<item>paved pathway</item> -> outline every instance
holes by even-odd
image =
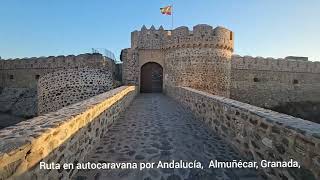
[[[86,158],[86,161],[95,162],[157,162],[160,160],[181,160],[192,161],[197,160],[202,162],[204,169],[157,169],[157,168],[145,170],[84,170],[80,171],[76,174],[75,179],[97,179],[124,180],[128,179],[137,180],[149,180],[153,179],[166,180],[193,180],[234,179],[257,179],[256,171],[247,169],[210,169],[206,168],[211,159],[224,161],[236,159],[241,159],[238,153],[234,151],[221,139],[195,118],[191,113],[184,110],[184,108],[171,99],[162,94],[140,94],[133,102],[123,115],[111,128],[105,135],[101,141],[99,146]]]

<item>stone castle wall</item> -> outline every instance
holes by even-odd
[[[115,72],[116,70],[114,62],[110,59],[103,57],[101,54],[95,53],[93,54],[83,54],[75,56],[74,55],[66,56],[31,58],[16,59],[0,60],[0,88],[5,90],[0,95],[0,107],[4,107],[0,111],[11,114],[15,116],[26,117],[33,117],[37,115],[37,106],[38,102],[37,95],[37,84],[41,78],[47,75],[47,78],[51,78],[54,82],[58,84],[62,82],[65,83],[68,79],[55,79],[49,75],[57,71],[61,72],[64,71],[70,73],[70,68],[76,71],[84,68],[93,69],[102,69],[106,74],[111,74],[111,77],[114,81]],[[42,104],[39,108],[42,112],[48,112],[48,110],[52,110],[56,107],[60,107],[69,104],[71,99],[70,97],[65,101],[59,101],[53,97],[47,97],[43,91],[40,94],[42,99],[40,100]],[[74,96],[79,92],[79,96],[72,102],[75,102],[80,99],[94,95],[99,91],[109,90],[109,88],[102,88],[102,90],[92,89],[94,92],[89,92],[84,96],[80,96],[79,87],[73,85],[69,87],[68,94]],[[71,83],[75,83],[78,81],[71,76],[67,78],[73,79]],[[109,84],[105,85],[109,87],[110,82],[110,77],[108,75],[107,80]],[[48,86],[54,86],[53,82],[49,83],[47,82]],[[43,106],[49,106],[52,102],[52,109]],[[61,93],[60,98],[63,98],[66,94]],[[75,91],[75,92],[70,93],[73,86]],[[99,83],[95,86],[98,87],[100,82],[96,81],[93,83]],[[52,95],[54,96],[59,92],[56,92]],[[86,80],[83,78],[79,77],[79,79]],[[86,88],[87,92],[90,88]],[[59,89],[63,91],[67,89]],[[56,104],[60,102],[60,105]]]
[[[21,117],[27,119],[31,118],[37,115],[37,90],[32,88],[17,88],[5,87],[7,88],[3,88],[2,92],[0,92],[0,113],[3,113],[8,114],[14,116]]]
[[[164,86],[184,86],[231,98],[243,102],[249,103],[257,106],[270,108],[286,102],[320,101],[320,66],[318,62],[301,61],[285,59],[277,59],[269,58],[232,56],[234,43],[234,36],[233,32],[224,28],[220,27],[213,28],[208,25],[196,25],[191,32],[187,27],[179,27],[171,31],[165,30],[161,27],[156,30],[153,25],[149,30],[144,25],[141,30],[132,32],[131,37],[131,48],[123,50],[123,78],[124,84],[140,85],[140,70],[142,65],[148,62],[155,62],[160,64],[163,68]]]
[[[123,61],[122,68],[122,80],[123,84],[128,85],[139,85],[139,72],[138,67],[139,69],[138,55],[137,50],[134,50],[130,48],[122,50],[121,55],[121,60]]]
[[[50,112],[55,111],[64,107],[86,99],[93,96],[97,95],[110,90],[113,88],[113,83],[112,72],[104,69],[80,68],[76,69],[70,69],[57,71],[53,73],[48,74],[40,78],[38,84],[38,113],[42,114]]]
[[[192,87],[208,91],[212,93],[228,97],[230,93],[231,57],[233,50],[233,32],[224,28],[220,27],[213,28],[208,25],[196,25],[191,32],[187,27],[179,27],[171,31],[165,30],[161,27],[157,31],[153,26],[148,30],[144,25],[141,30],[132,32],[132,37],[131,48],[124,50],[122,58],[123,62],[123,77],[124,83],[134,83],[139,86],[140,74],[140,69],[142,65],[148,62],[155,62],[159,64],[163,67],[164,75],[164,86],[169,85],[180,85]]]
[[[206,91],[223,96],[229,97],[230,89],[231,57],[233,50],[233,35],[231,31],[224,28],[218,27],[214,29],[210,26],[206,25],[198,25],[193,28],[193,30],[191,34],[187,27],[182,27],[178,28],[172,32],[172,36],[166,43],[165,50],[165,85],[184,86],[190,87]]]
[[[0,130],[0,135],[1,139],[0,144],[0,179],[24,179],[28,180],[39,179],[72,179],[72,176],[79,170],[56,169],[44,170],[39,167],[40,161],[48,163],[54,162],[58,164],[83,162],[86,154],[92,150],[112,124],[118,119],[121,114],[129,105],[137,93],[137,88],[133,86],[123,86],[67,107],[61,109],[55,112],[50,113],[25,121],[13,126]]]
[[[280,103],[281,104],[268,109],[270,109],[277,112],[290,115],[295,117],[303,119],[314,122],[320,124],[320,102],[302,101],[298,102],[294,102]]]
[[[288,102],[300,102],[307,101],[320,102],[320,62],[300,61],[294,61],[283,59],[279,59],[255,57],[245,56],[246,57],[234,56],[232,58],[231,83],[231,98],[243,102],[262,107],[270,108]]]
[[[320,166],[319,162],[320,158],[320,125],[315,123],[261,108],[223,97],[214,95],[193,89],[184,87],[168,87],[166,87],[166,94],[178,101],[190,110],[201,120],[214,130],[224,139],[245,155],[249,159],[254,160],[259,163],[261,160],[276,161],[290,161],[290,159],[298,161],[302,168],[258,168],[265,173],[267,179],[320,179]]]
[[[48,57],[32,58],[16,59],[0,60],[0,73],[1,81],[0,87],[11,87],[32,88],[36,88],[38,79],[43,76],[47,74],[52,72],[66,69],[91,67],[89,68],[101,68],[112,69],[114,72],[114,64],[112,60],[104,57],[100,54],[83,54],[75,56],[73,55],[67,56],[60,56],[54,57],[52,56]]]

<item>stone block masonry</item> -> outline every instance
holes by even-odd
[[[114,62],[110,59],[104,57],[100,54],[95,53],[93,54],[81,54],[76,56],[72,55],[66,56],[55,56],[34,58],[12,59],[4,60],[0,60],[0,87],[30,88],[36,88],[38,79],[46,74],[61,70],[69,69],[86,68],[92,68],[107,69],[113,72],[114,70]]]
[[[61,109],[55,112],[50,113],[25,121],[13,126],[0,130],[0,179],[69,179],[78,171],[76,170],[66,170],[62,169],[40,170],[39,165],[40,161],[48,163],[54,162],[57,163],[71,163],[82,162],[85,156],[100,139],[112,124],[112,123],[118,119],[120,115],[133,99],[137,93],[137,88],[134,86],[123,86],[118,88],[96,96],[86,100]]]
[[[140,73],[138,62],[138,55],[136,50],[133,50],[129,48],[127,49],[122,50],[121,54],[121,58],[123,62],[122,69],[122,80],[124,84],[129,85],[138,85],[139,79],[139,71]]]
[[[261,107],[270,108],[289,102],[303,102],[307,101],[320,102],[320,62],[305,61],[304,57],[298,58],[280,59],[232,55],[234,48],[234,41],[235,37],[233,32],[225,28],[219,26],[214,28],[208,25],[201,24],[194,26],[191,31],[186,26],[178,27],[173,30],[165,30],[161,27],[157,30],[153,26],[148,30],[144,25],[140,31],[135,31],[131,33],[131,48],[124,49],[122,52],[123,69],[123,84],[129,84],[140,85],[141,73],[141,68],[145,63],[154,62],[162,66],[163,70],[163,86],[180,86],[193,88],[213,94],[233,99]]]
[[[115,83],[116,68],[115,64],[112,60],[97,53],[85,54],[64,56],[15,59],[0,60],[0,89],[4,89],[0,93],[0,107],[4,107],[0,111],[9,115],[27,118],[31,118],[38,115],[38,96],[40,105],[39,108],[41,114],[56,110],[63,107],[85,99],[119,86],[120,83]]]
[[[76,174],[74,179],[81,180],[79,179],[126,180],[216,180],[226,180],[259,180],[256,169],[223,169],[207,168],[211,159],[216,159],[230,161],[243,158],[227,143],[200,121],[196,120],[192,113],[184,108],[178,103],[171,98],[159,93],[144,93],[138,95],[132,103],[126,110],[121,117],[110,129],[100,141],[100,143],[86,158],[85,162],[105,162],[109,163],[118,162],[124,162],[154,164],[149,168],[138,170],[144,166],[138,165],[138,169],[103,169],[81,170]],[[189,164],[173,169],[163,169],[166,163],[173,164]],[[201,162],[204,169],[191,168]]]
[[[280,104],[279,106],[274,106],[276,107],[271,108],[271,110],[281,113],[287,114],[295,117],[311,121],[320,124],[320,101],[318,102],[313,102],[308,101],[304,102],[292,102]]]
[[[155,62],[162,66],[163,70],[163,78],[164,86],[169,85],[186,86],[207,91],[216,94],[227,97],[230,95],[231,58],[232,57],[234,36],[232,31],[222,27],[218,27],[214,28],[211,26],[203,24],[195,25],[191,31],[186,27],[182,26],[172,30],[164,30],[161,26],[157,31],[153,26],[148,30],[144,25],[140,31],[135,31],[131,33],[131,48],[123,50],[121,58],[123,62],[123,80],[124,84],[131,84],[140,85],[141,73],[141,67],[148,62]]]
[[[7,88],[6,86],[0,94],[0,112],[13,115],[16,116],[26,118],[31,118],[37,115],[37,90],[32,88]]]
[[[281,105],[281,104],[291,102],[303,102],[307,101],[316,102],[320,102],[320,62],[316,62],[292,60],[256,57],[244,56],[245,57],[238,56],[232,56],[231,77],[231,98],[243,102],[262,107],[270,108]]]
[[[176,87],[170,86],[165,89],[167,94],[181,103],[194,113],[197,117],[209,126],[220,135],[225,140],[231,144],[250,159],[253,159],[258,162],[262,160],[277,161],[288,161],[291,159],[298,161],[303,168],[261,168],[268,179],[320,179],[320,125],[318,124],[275,112],[226,98],[214,95],[186,87]]]
[[[101,69],[77,68],[79,69],[72,69],[57,71],[53,73],[48,74],[40,78],[38,82],[38,111],[39,115],[55,111],[64,107],[86,99],[93,96],[97,95],[110,90],[113,88],[113,83],[112,72]]]
[[[165,85],[184,86],[190,87],[226,97],[230,97],[231,56],[233,51],[233,32],[225,28],[221,27],[212,28],[211,26],[202,24],[194,26],[192,32],[189,31],[187,27],[180,27],[175,29],[166,41],[164,45],[165,53]]]

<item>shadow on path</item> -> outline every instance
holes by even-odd
[[[210,160],[230,161],[242,159],[240,155],[231,148],[218,136],[194,117],[191,113],[187,111],[173,100],[162,94],[139,94],[120,119],[113,124],[109,130],[101,140],[99,145],[86,158],[86,162],[153,162],[158,163],[159,160],[167,161],[171,160],[200,161],[205,169],[159,169],[155,168],[140,171],[136,169],[116,170],[81,170],[75,175],[75,179],[83,179],[138,180],[162,179],[167,180],[195,180],[232,179],[248,179],[252,180],[257,179],[257,172],[252,169],[212,169],[207,168]]]

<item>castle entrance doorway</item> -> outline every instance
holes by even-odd
[[[157,63],[153,62],[151,62],[144,64],[141,68],[140,87],[140,92],[145,93],[157,93],[162,92],[163,82],[163,69],[161,65]]]

